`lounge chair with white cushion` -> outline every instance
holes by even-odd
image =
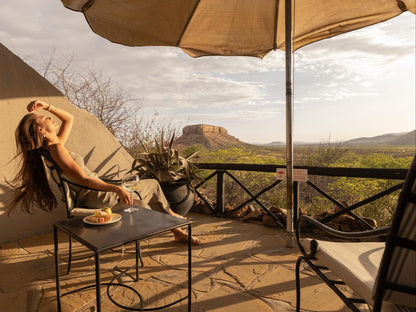
[[[301,299],[300,274],[301,263],[304,262],[310,266],[345,303],[353,311],[360,311],[359,304],[367,304],[373,312],[384,311],[416,311],[416,156],[409,170],[401,192],[391,226],[386,228],[360,232],[342,232],[333,229],[308,216],[300,216],[297,228],[297,235],[298,245],[303,255],[298,258],[296,269],[297,308],[299,312]],[[309,239],[300,239],[300,227],[306,223],[318,227],[326,233],[355,241],[344,242]],[[346,296],[338,285],[348,285],[358,297],[351,298]],[[385,242],[364,242],[356,240],[378,236],[387,238]],[[328,271],[339,278],[335,280],[328,278]]]

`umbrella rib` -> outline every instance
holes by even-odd
[[[279,0],[275,0],[275,11],[274,28],[274,35],[273,50],[276,50],[277,48],[277,32],[279,9]]]
[[[197,0],[197,1],[193,9],[191,14],[190,15],[184,28],[180,36],[177,41],[176,45],[178,48],[182,40],[184,34],[187,29],[190,22],[198,6],[199,6],[200,0]]]
[[[405,3],[401,0],[396,0],[397,2],[397,4],[401,11],[404,12],[408,10]]]
[[[88,0],[83,6],[81,10],[83,12],[87,11],[93,4],[95,0]]]

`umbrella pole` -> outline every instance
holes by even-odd
[[[292,134],[293,128],[293,67],[292,40],[292,0],[285,0],[285,53],[286,93],[286,162],[287,206],[287,216],[286,231],[292,234],[294,229],[293,220],[293,209],[294,205],[293,192],[293,138]]]

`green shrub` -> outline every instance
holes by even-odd
[[[345,147],[328,142],[315,147],[301,148],[295,149],[296,165],[302,165],[326,167],[363,168],[409,168],[413,157],[410,149],[389,148],[385,147],[378,149]],[[358,202],[400,183],[396,180],[388,180],[357,178],[310,176],[310,180],[342,204],[348,206]],[[250,149],[231,147],[233,148],[215,150],[203,149],[199,154],[198,162],[214,163],[267,164],[274,164],[285,165],[285,160],[282,149]],[[375,219],[379,226],[388,225],[394,212],[399,190],[359,208],[355,211],[360,216]],[[300,207],[312,216],[334,208],[334,204],[304,183],[300,183]],[[252,194],[256,194],[276,180],[276,173],[270,173],[235,171],[230,171]],[[236,207],[248,199],[249,195],[236,183],[225,175],[225,204]],[[268,207],[286,207],[286,192],[285,183],[283,182],[276,187],[261,195],[258,199]],[[216,193],[216,180],[211,178],[204,186],[204,192],[210,199],[215,199]],[[213,171],[203,170],[201,176],[206,177]],[[191,153],[195,150],[191,147],[187,149],[187,153]]]

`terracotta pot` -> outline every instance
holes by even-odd
[[[193,205],[195,200],[195,195],[190,186],[189,187],[189,182],[185,181],[178,182],[164,182],[160,183],[162,189],[169,203],[171,208],[175,213],[185,216],[189,212]]]

